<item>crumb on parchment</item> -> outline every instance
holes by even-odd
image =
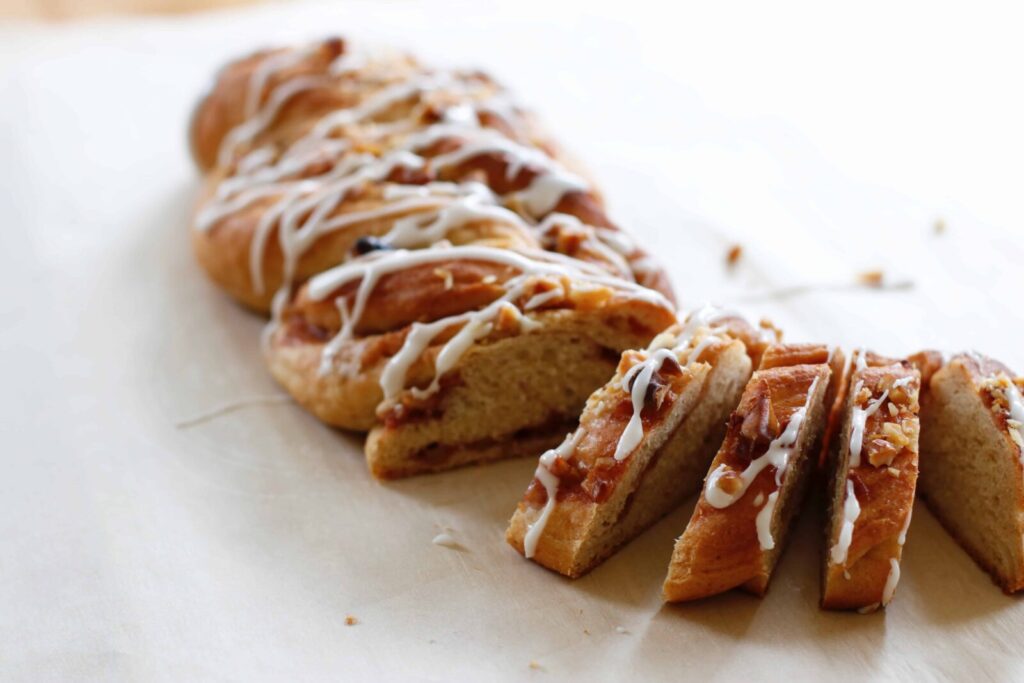
[[[743,253],[743,249],[741,245],[737,244],[732,244],[727,252],[726,259],[726,263],[728,267],[732,267],[736,265],[742,257]]]
[[[359,622],[355,616],[351,615],[347,615],[345,618],[345,624],[349,626],[357,625]]]
[[[884,272],[881,270],[871,270],[867,271],[863,271],[857,275],[857,280],[860,284],[871,287],[881,287],[884,283]]]

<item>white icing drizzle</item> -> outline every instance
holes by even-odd
[[[911,506],[907,513],[904,523],[898,536],[898,544],[902,547],[905,543],[908,530],[911,523],[913,508],[911,503]]]
[[[892,388],[902,387],[906,387],[913,381],[914,377],[913,375],[908,375],[893,382]]]
[[[1009,412],[1008,419],[1009,417],[1008,425],[1010,429],[1015,430],[1019,438],[1015,440],[1017,444],[1022,466],[1024,466],[1024,447],[1019,446],[1024,442],[1024,399],[1016,385],[1011,378],[1007,378],[1007,385],[1005,388],[1005,396],[1007,401]]]
[[[739,475],[740,486],[736,491],[729,493],[718,486],[719,480],[729,468],[723,463],[714,469],[707,478],[704,493],[706,501],[713,507],[721,509],[730,506],[742,497],[761,471],[770,466],[774,466],[776,470],[775,478],[776,486],[781,486],[791,452],[798,439],[800,430],[814,395],[820,376],[813,380],[808,390],[805,404],[794,412],[782,433],[770,443],[765,453],[751,461]]]
[[[846,563],[855,527],[856,521],[860,515],[861,509],[851,480],[847,478],[843,508],[843,520],[837,541],[831,549],[831,562],[837,565]]]
[[[425,73],[417,70],[404,79],[389,85],[354,106],[335,110],[323,117],[275,162],[272,148],[255,149],[240,160],[234,176],[225,179],[196,218],[197,230],[210,230],[223,219],[261,200],[275,199],[258,222],[250,247],[250,277],[257,294],[264,291],[262,264],[270,232],[276,227],[284,258],[284,287],[291,285],[299,258],[323,235],[346,226],[413,212],[428,215],[411,217],[388,234],[393,245],[407,248],[432,246],[445,237],[448,231],[472,221],[486,219],[528,227],[523,218],[500,206],[501,198],[479,191],[480,183],[434,184],[419,187],[424,199],[397,201],[371,211],[352,212],[329,219],[352,189],[367,181],[381,183],[398,167],[441,169],[487,153],[500,153],[508,165],[506,176],[511,179],[528,166],[535,174],[529,185],[511,196],[532,220],[548,215],[567,192],[589,190],[589,186],[539,149],[522,145],[494,130],[480,127],[478,112],[493,112],[513,122],[517,111],[503,92],[475,103],[454,105],[442,113],[440,121],[410,135],[382,158],[367,153],[347,156],[349,142],[331,136],[339,129],[369,120],[400,102],[438,90],[471,96],[474,78],[454,72]],[[365,68],[370,62],[364,53],[347,50],[329,66],[330,76],[301,76],[279,83],[263,98],[267,85],[275,74],[304,60],[318,48],[290,49],[265,59],[251,76],[245,109],[246,119],[226,135],[220,151],[220,163],[227,166],[241,145],[251,142],[274,121],[282,107],[294,96],[309,89],[329,84],[331,79]],[[604,231],[588,245],[626,275],[635,273],[606,247],[611,231]],[[462,142],[459,148],[428,160],[415,152],[444,138]],[[394,134],[417,124],[402,121],[377,125],[365,133],[370,137]],[[301,178],[302,171],[317,163],[330,163],[334,168],[318,176]],[[459,188],[454,197],[432,197],[442,184]]]
[[[556,459],[567,459],[576,448],[583,434],[583,429],[577,429],[574,433],[568,434],[563,442],[559,446],[544,453],[540,458],[538,466],[535,472],[535,476],[544,487],[547,495],[547,500],[536,520],[530,524],[524,537],[524,554],[526,558],[533,558],[537,545],[556,503],[559,481],[558,477],[553,474],[550,469]]]
[[[313,300],[322,300],[343,285],[360,280],[351,308],[344,296],[336,301],[343,322],[340,331],[325,347],[321,359],[321,372],[330,371],[335,356],[345,342],[351,339],[372,293],[383,276],[420,265],[459,260],[478,260],[510,266],[521,272],[504,283],[505,293],[483,308],[446,317],[427,323],[413,323],[400,350],[385,365],[380,382],[386,400],[394,398],[404,389],[408,370],[442,331],[457,325],[462,327],[441,349],[435,362],[434,377],[427,389],[412,388],[411,393],[419,399],[439,390],[441,377],[452,368],[474,342],[488,335],[493,330],[493,322],[503,309],[515,308],[513,302],[526,294],[533,281],[539,276],[571,277],[582,285],[608,286],[627,292],[634,298],[667,308],[671,305],[658,293],[631,282],[615,278],[588,264],[557,254],[545,252],[529,253],[483,246],[462,246],[414,251],[399,250],[373,253],[368,257],[352,261],[320,274],[309,280],[308,293]],[[534,297],[526,304],[535,308],[548,300]],[[535,322],[520,316],[520,324],[526,329]]]
[[[849,468],[855,468],[860,466],[860,459],[863,443],[863,437],[867,419],[877,411],[888,397],[889,390],[885,390],[879,398],[869,401],[866,407],[862,408],[856,405],[856,398],[863,386],[863,381],[859,379],[852,393],[854,403],[851,414],[851,432],[849,444]]]
[[[756,517],[756,526],[759,545],[762,550],[769,550],[774,549],[775,545],[774,539],[771,532],[771,523],[779,493],[778,489],[769,495],[763,507],[758,513]]]
[[[890,570],[883,590],[883,594],[881,604],[885,606],[890,603],[901,575],[899,561],[895,558],[890,558]]]
[[[647,350],[647,358],[633,366],[624,375],[621,382],[622,389],[630,394],[632,405],[632,414],[617,443],[614,458],[619,461],[623,460],[639,445],[643,438],[642,411],[650,382],[655,372],[667,361],[681,360],[676,356],[687,348],[699,330],[707,328],[716,321],[729,316],[727,312],[710,305],[706,305],[687,316],[685,323],[677,335],[658,335]],[[707,335],[687,356],[687,365],[695,363],[707,345],[721,339],[714,329],[707,329]]]

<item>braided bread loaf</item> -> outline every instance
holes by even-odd
[[[535,453],[558,440],[575,422],[587,396],[613,373],[621,350],[640,347],[676,320],[666,275],[608,217],[600,196],[497,83],[476,71],[433,71],[403,53],[355,51],[346,41],[332,39],[303,48],[263,51],[228,65],[195,110],[191,130],[193,156],[207,178],[191,231],[197,258],[212,279],[247,307],[274,313],[265,344],[271,372],[300,402],[328,424],[371,433],[366,448],[372,471],[379,476],[400,476],[509,455]]]

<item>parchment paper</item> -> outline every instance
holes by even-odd
[[[712,300],[774,319],[792,339],[864,345],[892,355],[929,347],[982,349],[1023,371],[1019,120],[1020,40],[1008,41],[1006,25],[979,11],[985,32],[963,17],[869,8],[852,17],[779,9],[622,6],[603,12],[591,3],[567,6],[383,2],[284,6],[182,19],[107,21],[65,26],[8,25],[0,31],[0,283],[0,454],[0,678],[7,680],[747,680],[1021,680],[1024,675],[1024,604],[1003,595],[919,506],[914,512],[897,597],[887,611],[867,617],[818,611],[819,513],[805,512],[764,601],[733,594],[682,607],[661,607],[660,587],[674,539],[684,528],[692,503],[668,517],[587,577],[572,583],[521,560],[503,541],[503,529],[536,464],[527,459],[387,484],[373,482],[364,468],[359,438],[325,428],[281,396],[260,362],[258,318],[239,309],[205,280],[188,251],[186,225],[198,182],[187,156],[184,131],[191,104],[222,60],[256,46],[335,31],[413,48],[436,62],[485,66],[513,84],[602,181],[617,216],[667,263],[685,305]],[[913,288],[882,291],[840,289],[871,268]],[[255,404],[190,426],[178,424],[237,400]],[[726,270],[724,253],[733,242],[745,247],[740,264]],[[811,284],[814,292],[769,296],[771,290]],[[458,550],[431,543],[442,530],[456,539]]]

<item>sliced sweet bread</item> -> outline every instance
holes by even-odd
[[[823,566],[822,606],[831,609],[854,609],[867,613],[889,603],[899,579],[901,555],[911,517],[918,471],[919,397],[922,373],[911,363],[855,352],[856,362],[842,414],[838,436],[833,445],[829,469],[831,489]]]
[[[1024,589],[1024,399],[1021,392],[1024,381],[999,362],[976,353],[956,355],[931,377],[928,390],[922,394],[919,489],[929,508],[957,541],[1007,594]]]
[[[369,430],[365,455],[374,476],[392,478],[445,469],[468,463],[539,452],[557,443],[575,424],[588,396],[613,374],[621,351],[644,345],[677,320],[672,305],[657,292],[607,274],[584,262],[543,251],[520,251],[475,245],[415,251],[391,250],[375,252],[314,277],[285,305],[268,338],[267,359],[273,375],[299,402],[326,423],[349,429]]]
[[[687,316],[682,323],[659,335],[645,351],[625,351],[613,378],[589,398],[578,428],[558,447],[542,454],[534,477],[511,520],[506,536],[509,543],[527,558],[564,575],[575,578],[588,571],[699,489],[701,478],[723,434],[725,422],[751,373],[752,358],[759,358],[769,339],[777,339],[777,332],[768,328],[756,329],[738,317],[707,306]]]
[[[767,349],[759,367],[745,387],[739,405],[729,419],[725,439],[713,461],[698,503],[683,535],[677,540],[664,585],[664,598],[669,602],[692,600],[716,594],[738,587],[759,596],[765,593],[791,523],[806,492],[809,479],[816,466],[827,415],[831,381],[842,370],[843,358],[824,345],[776,345]]]

